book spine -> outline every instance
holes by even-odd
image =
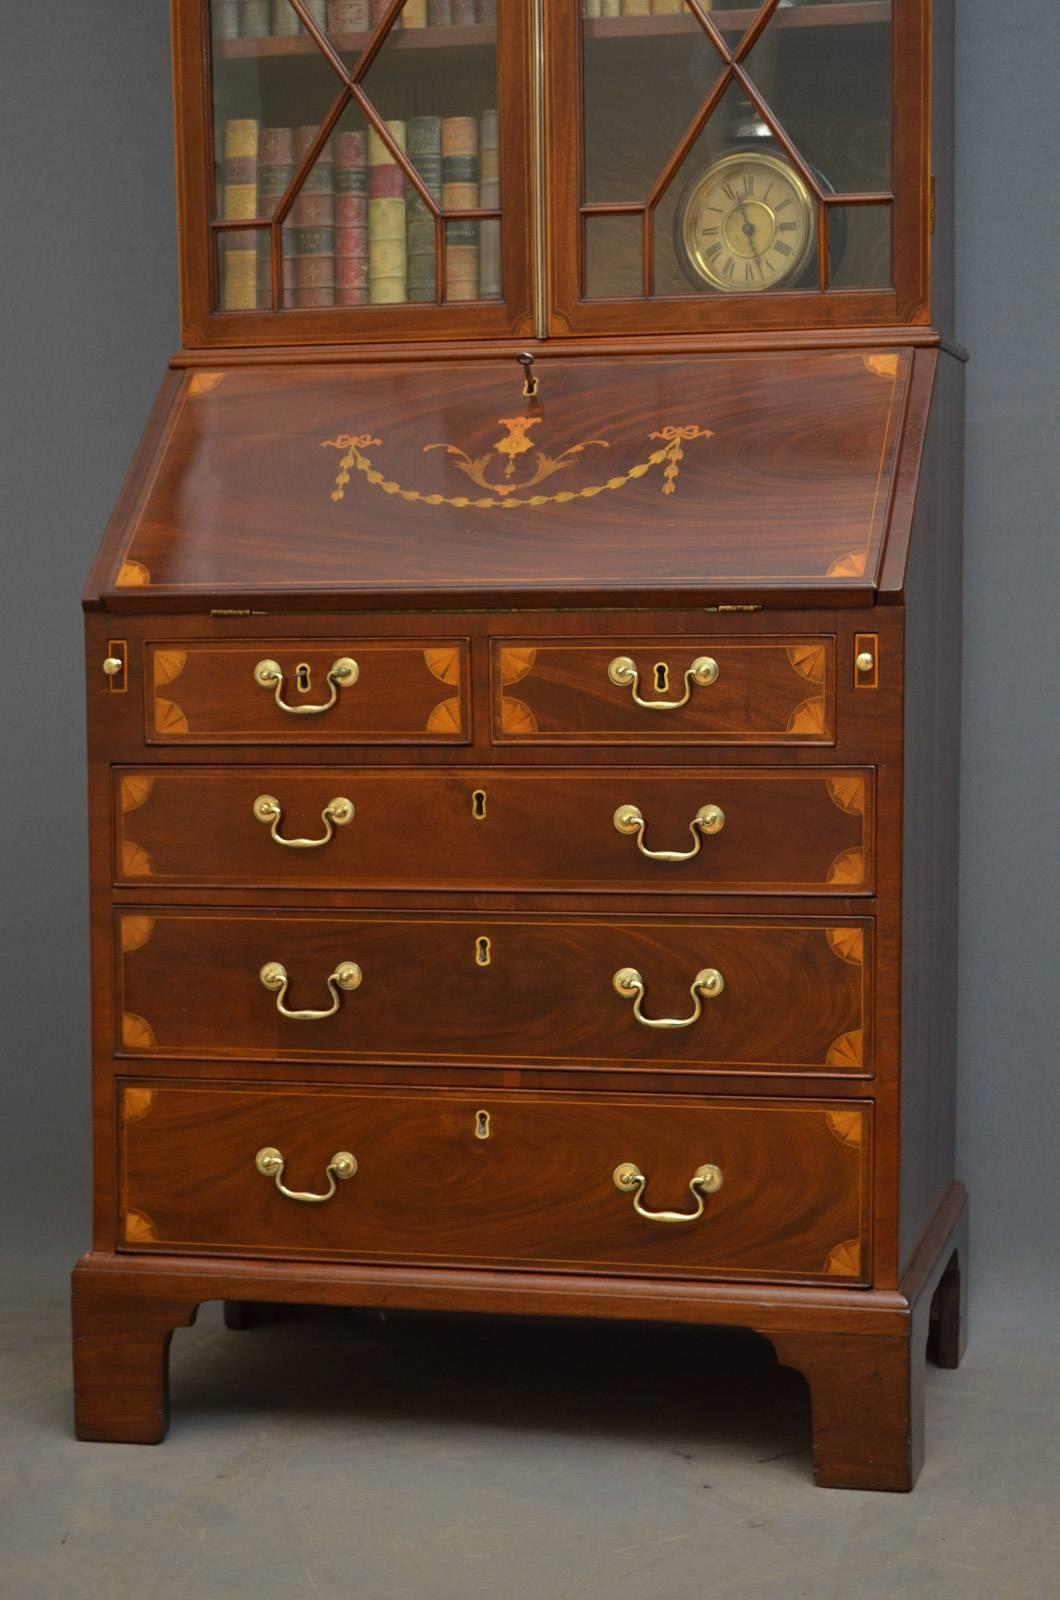
[[[478,122],[475,117],[449,117],[442,121],[442,206],[445,211],[477,210],[479,189]],[[446,224],[446,301],[472,300],[478,298],[479,256],[479,224],[473,220],[455,220]]]
[[[240,31],[242,36],[250,38],[261,38],[269,36],[271,27],[271,0],[241,0],[241,20]]]
[[[335,230],[336,303],[345,306],[365,304],[368,300],[368,255],[367,136],[361,131],[339,132],[335,137]]]
[[[327,9],[327,19],[329,31],[333,34],[342,34],[368,31],[371,23],[371,13],[370,0],[328,0]]]
[[[406,235],[407,247],[408,299],[412,302],[433,302],[437,295],[435,217],[419,195],[410,189],[408,197]],[[407,131],[407,146],[409,157],[417,172],[436,201],[441,201],[442,180],[441,119],[433,116],[410,118]]]
[[[650,15],[652,8],[651,0],[622,0],[621,14],[627,16],[642,15]]]
[[[274,37],[295,37],[302,31],[301,20],[287,0],[272,0],[271,15],[271,32]]]
[[[427,26],[427,0],[407,0],[401,16],[401,25],[405,28],[421,28]]]
[[[239,38],[241,30],[241,0],[214,0],[212,11],[213,34],[216,39],[223,40]]]
[[[306,176],[285,224],[285,236],[291,239],[293,304],[299,308],[312,308],[334,305],[335,299],[334,149],[330,139],[324,146]],[[296,163],[300,163],[317,136],[318,129],[311,124],[294,129],[294,151]]]
[[[686,8],[683,0],[651,0],[651,11],[653,15],[682,13]],[[707,5],[703,8],[708,10],[712,7]]]
[[[441,26],[452,25],[452,11],[451,0],[427,0],[427,18],[428,26]]]
[[[370,21],[373,28],[382,20],[389,6],[390,0],[370,0]]]
[[[498,115],[496,110],[488,110],[481,116],[479,128],[480,163],[479,208],[485,210],[500,209]],[[479,227],[479,294],[481,298],[499,298],[501,294],[501,225],[499,220],[482,221]]]
[[[474,25],[477,20],[476,7],[476,0],[451,0],[452,24],[457,25]]]
[[[621,0],[601,0],[601,16],[605,17],[614,16],[622,15],[622,5]]]
[[[258,202],[260,216],[269,218],[273,217],[292,180],[295,168],[293,130],[286,128],[263,128],[259,137]],[[271,232],[263,232],[259,252],[259,305],[272,306],[272,265]]]
[[[258,212],[258,177],[259,125],[254,119],[229,119],[224,125],[222,176],[222,216],[225,221],[248,220],[255,218]],[[219,235],[222,255],[222,306],[225,311],[254,310],[258,304],[258,233],[254,230],[237,230]]]
[[[312,21],[323,31],[327,26],[327,0],[304,0],[305,7]]]
[[[405,180],[403,172],[373,127],[369,130],[368,143],[369,283],[369,299],[372,304],[395,304],[407,301],[407,258]],[[386,127],[401,150],[406,148],[406,126],[403,121],[387,121]]]
[[[497,18],[497,0],[478,0],[477,11],[477,19],[479,23],[495,25]]]

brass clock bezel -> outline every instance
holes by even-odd
[[[679,205],[675,233],[683,266],[691,277],[710,288],[726,294],[760,294],[792,287],[804,270],[812,253],[816,236],[816,199],[799,173],[791,164],[774,155],[751,147],[728,153],[715,161],[691,181]],[[727,171],[746,166],[750,162],[770,168],[790,184],[807,218],[806,239],[802,250],[783,273],[771,282],[757,287],[727,281],[718,277],[702,256],[695,242],[695,221],[698,203],[706,191],[715,187]]]

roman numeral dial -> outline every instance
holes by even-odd
[[[768,153],[751,150],[726,155],[694,179],[679,202],[674,238],[684,270],[695,286],[730,293],[750,293],[796,287],[812,256],[815,237],[815,202],[799,174],[788,163]]]

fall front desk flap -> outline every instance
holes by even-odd
[[[529,399],[515,358],[241,367],[185,373],[112,544],[98,593],[112,608],[156,597],[188,607],[250,597],[350,597],[350,604],[452,600],[458,604],[598,601],[643,604],[647,595],[695,603],[719,592],[792,588],[870,604],[882,556],[914,362],[913,351],[885,349],[538,359],[538,395]]]

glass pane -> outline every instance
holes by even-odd
[[[846,207],[830,206],[832,240],[831,245],[832,270],[831,287],[839,289],[867,289],[888,288],[892,286],[892,218],[890,205],[864,205]]]
[[[215,236],[219,306],[224,311],[270,310],[272,303],[271,270],[271,231],[267,228],[219,231]]]
[[[585,217],[586,293],[589,298],[632,298],[641,296],[643,281],[643,223],[641,214],[614,216],[589,216]]]
[[[723,68],[722,58],[683,0],[662,9],[640,0],[639,4],[603,5],[597,2],[584,19],[584,108],[585,204],[644,201]]]
[[[729,88],[656,209],[654,226],[655,290],[657,295],[728,292],[755,293],[815,287],[816,283],[816,200],[795,168],[738,90]]]
[[[888,191],[891,183],[891,0],[843,7],[844,16],[854,12],[860,20],[844,25],[801,25],[826,9],[818,2],[777,10],[744,63],[749,76],[805,160],[822,176],[824,188],[843,193]]]
[[[212,0],[214,113],[217,147],[216,220],[267,220],[283,209],[281,306],[291,309],[437,301],[436,218],[401,162],[407,159],[437,204],[452,215],[447,299],[497,298],[501,293],[496,7],[487,0],[405,0],[362,79],[356,78],[367,45],[389,8],[389,0],[305,0],[314,25],[343,61],[341,72],[287,0]],[[267,233],[254,243],[258,263],[252,292],[247,252],[217,241],[219,302],[230,294],[250,309],[270,307],[273,297],[271,248]],[[318,153],[296,196],[291,194],[295,175],[340,96],[348,101],[333,134]],[[350,97],[355,82],[373,107],[369,115]],[[497,219],[460,218],[460,212],[496,210]],[[402,156],[396,157],[379,130],[385,126]]]

